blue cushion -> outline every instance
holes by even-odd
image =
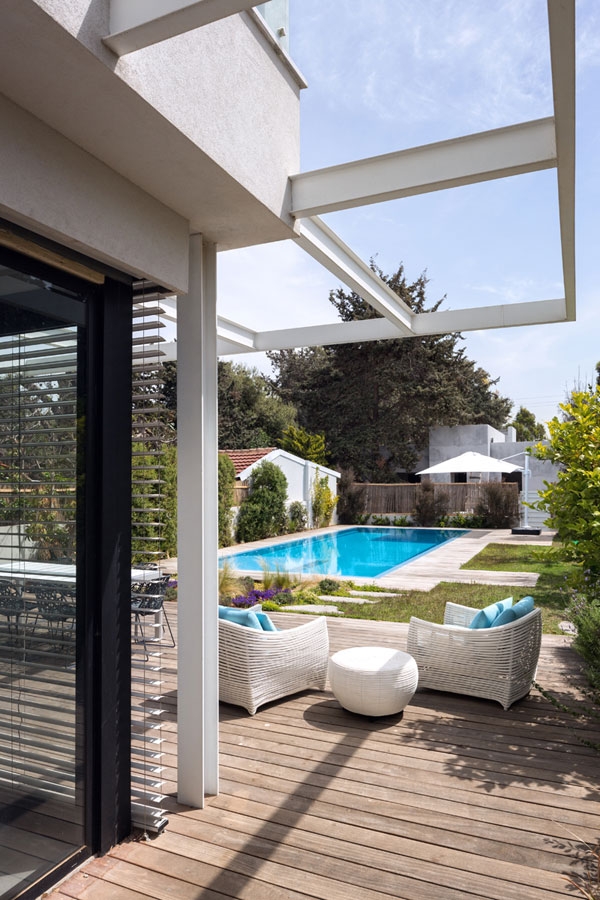
[[[509,597],[504,600],[496,602],[479,611],[474,617],[468,627],[474,629],[488,628],[495,624],[497,617],[512,606],[513,598]]]
[[[261,626],[263,631],[268,631],[272,632],[277,630],[275,626],[267,614],[261,611],[255,613],[256,616]]]
[[[493,627],[507,624],[516,620],[530,613],[534,608],[534,600],[532,596],[527,596],[510,608],[507,609],[498,616],[493,623]]]
[[[256,613],[249,609],[238,609],[226,607],[219,605],[219,618],[232,622],[239,625],[252,628],[259,631],[263,630]]]

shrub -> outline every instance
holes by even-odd
[[[448,499],[448,495],[444,492],[436,491],[432,483],[427,482],[419,485],[416,492],[415,514],[414,518],[418,526],[429,527],[435,526],[438,522],[447,513]]]
[[[411,523],[410,519],[406,516],[397,516],[392,520],[391,525],[398,527],[410,527],[412,523]]]
[[[549,512],[549,524],[557,529],[571,559],[596,576],[600,577],[600,518],[597,513],[600,508],[600,387],[594,390],[573,392],[569,402],[561,405],[565,419],[560,422],[556,416],[548,424],[550,438],[547,446],[539,444],[535,449],[535,456],[540,459],[549,460],[559,467],[555,482],[545,482],[545,489],[539,492],[540,499],[534,506]]]
[[[234,494],[235,476],[235,468],[230,458],[225,453],[220,453],[218,459],[218,541],[219,547],[228,547],[232,542],[232,510]]]
[[[286,524],[287,479],[281,469],[272,462],[264,461],[256,467],[251,477],[249,495],[241,504],[237,525],[236,535],[239,542],[259,540],[284,533]]]
[[[333,512],[337,502],[337,498],[330,489],[327,475],[319,477],[319,470],[317,469],[313,485],[312,498],[312,505],[313,523],[314,527],[327,527],[330,523]]]
[[[440,527],[455,528],[481,528],[485,527],[485,521],[484,517],[472,514],[460,513],[461,512],[441,518],[438,524]]]
[[[590,581],[589,575],[580,581],[580,589],[572,591],[572,600],[567,615],[577,630],[573,645],[584,661],[588,680],[594,691],[600,692],[600,591],[595,582]]]
[[[391,521],[389,516],[382,516],[372,515],[371,518],[370,524],[376,526],[390,526]]]
[[[290,505],[288,512],[288,524],[287,528],[290,533],[295,533],[306,529],[307,525],[307,514],[305,506],[301,501],[293,501]]]
[[[268,600],[262,602],[262,610],[265,612],[275,612],[279,611],[281,607],[279,605],[275,600]]]
[[[483,485],[482,496],[476,508],[476,513],[483,521],[483,527],[492,528],[511,528],[519,522],[519,509],[517,492],[508,490],[500,482],[490,482]]]
[[[362,524],[361,520],[364,518],[366,503],[366,487],[356,483],[356,477],[353,469],[346,469],[341,471],[341,476],[338,483],[338,501],[337,510],[339,523],[347,525],[356,524]]]
[[[340,583],[334,579],[329,578],[325,578],[320,581],[318,587],[320,592],[324,594],[332,594],[340,589]]]

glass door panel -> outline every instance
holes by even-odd
[[[0,886],[0,899],[12,897],[84,846],[85,808],[82,775],[82,714],[78,702],[78,552],[82,466],[78,443],[82,436],[79,417],[81,327],[64,314],[78,305],[77,298],[51,283],[0,267]]]

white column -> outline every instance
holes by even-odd
[[[216,284],[216,247],[194,234],[190,239],[190,265],[189,294],[178,300],[178,642],[178,798],[181,803],[198,807],[203,805],[205,795],[218,793],[218,634],[217,489],[218,467]]]

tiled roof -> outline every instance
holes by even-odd
[[[236,477],[249,466],[259,461],[275,449],[273,446],[268,448],[259,448],[236,450],[225,450],[219,451],[228,455],[234,464]]]

